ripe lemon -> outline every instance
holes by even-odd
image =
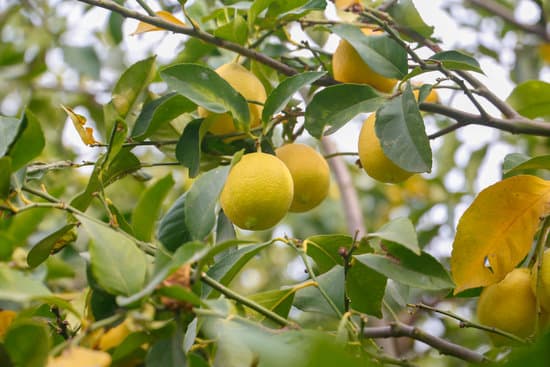
[[[535,297],[531,289],[530,280],[530,273],[529,269],[523,268],[511,270],[504,279],[497,283],[486,287],[482,292],[479,298],[477,306],[477,316],[479,321],[485,325],[503,330],[521,337],[527,337],[534,332],[536,313],[536,304]],[[491,336],[497,345],[504,342],[504,337]]]
[[[102,351],[98,351],[77,346],[74,346],[69,349],[64,351],[61,355],[55,358],[50,358],[46,367],[72,367],[76,366],[83,367],[108,367],[111,365],[112,357],[106,352]]]
[[[333,75],[335,80],[345,83],[354,83],[367,84],[383,92],[388,93],[392,91],[398,80],[385,77],[377,73],[368,66],[349,42],[345,40],[340,40],[339,44],[333,55],[332,60]],[[379,32],[374,32],[368,28],[361,29],[367,36]]]
[[[423,102],[432,103],[437,103],[439,102],[439,98],[438,94],[435,89],[431,89],[427,96],[426,97]],[[420,91],[417,89],[416,89],[412,91],[418,102]]]
[[[228,176],[220,197],[221,206],[227,216],[234,224],[243,229],[252,230],[263,230],[274,226],[285,216],[292,202],[293,196],[293,184],[292,177],[287,167],[280,159],[273,155],[258,152],[244,155],[240,161],[233,166]]]
[[[362,6],[361,1],[359,0],[335,0],[334,3],[335,3],[335,7],[339,10],[345,10],[351,7],[356,6]]]
[[[550,63],[550,43],[543,43],[539,45],[539,53],[541,57],[546,63]]]
[[[266,99],[266,92],[264,87],[260,80],[251,72],[239,64],[233,62],[221,66],[215,70],[217,74],[225,80],[238,92],[247,100],[264,103]],[[236,132],[232,117],[229,113],[215,114],[199,106],[198,110],[199,116],[205,118],[214,115],[210,118],[214,119],[209,131],[219,135],[232,133]],[[250,127],[253,128],[260,125],[263,106],[255,103],[249,103],[250,123]]]
[[[107,351],[120,345],[125,338],[129,335],[131,331],[129,327],[129,322],[127,318],[126,320],[114,327],[105,332],[100,338],[98,346],[100,350]]]
[[[292,203],[289,210],[292,212],[305,212],[317,206],[325,199],[328,194],[330,186],[330,173],[328,165],[324,157],[312,148],[306,145],[293,143],[284,145],[276,150],[277,157],[282,160],[289,170],[293,179],[294,189],[294,195]]]
[[[550,311],[550,248],[544,251],[541,270],[540,281],[540,287],[538,291],[539,303],[546,311]],[[537,292],[538,261],[534,266],[531,278],[531,288],[534,294]]]
[[[375,113],[372,113],[364,122],[360,132],[358,147],[359,157],[362,165],[367,174],[376,180],[387,183],[397,183],[403,181],[412,175],[413,173],[404,170],[391,161],[384,153],[379,140],[375,132]]]
[[[10,310],[1,310],[0,313],[0,341],[3,339],[12,322],[17,315],[18,314],[14,311]]]

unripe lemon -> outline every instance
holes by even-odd
[[[270,228],[277,224],[286,214],[292,202],[293,196],[293,184],[292,177],[287,167],[280,159],[273,155],[258,152],[244,155],[239,162],[233,166],[228,176],[220,197],[221,206],[225,214],[234,224],[243,229],[252,230],[262,230]]]
[[[221,66],[214,71],[226,81],[247,100],[264,103],[266,99],[266,92],[264,87],[260,80],[251,72],[238,63],[229,63]],[[217,114],[213,117],[214,121],[208,130],[214,134],[228,134],[236,132],[232,116],[228,113]],[[250,123],[251,128],[259,126],[261,121],[261,115],[263,110],[263,106],[255,103],[249,103]],[[213,113],[201,107],[198,107],[199,116],[206,118]]]
[[[477,315],[478,319],[482,324],[500,329],[524,338],[530,336],[534,331],[536,315],[536,304],[535,297],[531,289],[530,280],[530,273],[529,269],[523,268],[515,269],[508,273],[504,279],[497,283],[484,288],[479,298],[477,306]],[[504,341],[503,337],[492,337],[496,343],[500,343]]]
[[[538,291],[539,303],[546,311],[550,311],[550,248],[544,251],[541,270],[540,278],[540,282]],[[538,262],[534,265],[531,277],[531,288],[536,295],[537,289]]]
[[[367,84],[383,92],[388,93],[392,91],[397,82],[397,79],[388,78],[377,73],[368,66],[350,43],[345,40],[340,40],[339,44],[333,55],[332,60],[333,75],[335,80],[345,83],[354,83]],[[367,35],[375,33],[371,29],[365,28],[361,30]]]
[[[276,150],[277,157],[281,159],[288,168],[292,176],[294,187],[294,195],[292,203],[289,210],[292,212],[305,212],[317,206],[325,199],[328,194],[330,186],[330,173],[328,165],[324,157],[315,150],[307,145],[294,143],[284,145]]]
[[[375,131],[375,124],[376,116],[373,112],[364,122],[360,132],[358,144],[358,151],[360,160],[363,167],[369,176],[379,181],[389,183],[397,183],[403,181],[412,175],[413,173],[404,170],[389,159],[384,153]]]

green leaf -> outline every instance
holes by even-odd
[[[122,28],[124,19],[119,13],[112,12],[109,17],[108,22],[108,29],[112,39],[115,45],[120,44],[123,39],[123,35]]]
[[[94,277],[100,286],[109,293],[116,295],[128,295],[136,293],[143,287],[147,273],[147,262],[146,255],[138,248],[136,243],[121,233],[109,227],[104,223],[100,223],[85,216],[81,215],[76,215],[83,227],[88,233],[92,240],[89,246],[89,250],[91,259],[91,267]]]
[[[112,93],[112,102],[115,109],[122,118],[127,117],[129,113],[135,109],[141,103],[146,91],[156,72],[155,57],[151,57],[137,62],[129,67],[122,75],[115,86]]]
[[[317,277],[319,287],[322,287],[340,311],[344,313],[344,267],[337,265],[327,272]],[[306,312],[317,312],[335,316],[334,311],[323,297],[317,287],[308,287],[297,291],[294,302],[294,306]]]
[[[147,241],[151,240],[155,224],[161,208],[164,199],[174,185],[174,179],[172,178],[172,174],[168,174],[154,184],[143,191],[132,213],[132,224],[135,237],[140,240]]]
[[[226,241],[232,240],[236,238],[236,234],[234,226],[221,209],[220,209],[217,220],[216,229],[216,233],[215,237],[216,241],[216,245]]]
[[[381,238],[381,239],[397,243],[407,248],[417,255],[421,255],[421,250],[419,246],[416,232],[413,223],[407,218],[397,218],[383,225],[378,231],[369,233],[367,237]]]
[[[0,160],[0,199],[6,199],[10,192],[10,179],[12,170],[11,169],[11,157],[2,157]]]
[[[21,131],[8,150],[8,154],[12,159],[12,172],[17,171],[27,163],[39,155],[42,151],[45,145],[45,139],[38,119],[31,111],[26,110],[22,119],[21,128],[20,126]]]
[[[546,118],[550,117],[550,83],[537,80],[531,80],[516,86],[506,100],[514,109],[523,116],[530,118],[535,118],[539,117]]]
[[[176,118],[184,113],[192,112],[196,109],[196,105],[182,95],[175,93],[170,93],[162,97],[154,100],[146,104],[143,108],[135,123],[131,136],[135,139],[142,140],[149,137],[161,128]]]
[[[149,332],[143,331],[138,332],[134,332],[128,335],[116,348],[112,354],[113,365],[120,365],[116,362],[121,362],[127,358],[131,358],[132,355],[137,352],[144,351],[141,347],[142,345],[151,341],[151,336]],[[124,365],[123,363],[120,364]]]
[[[435,54],[431,56],[428,60],[436,61],[441,63],[445,68],[452,70],[467,70],[482,73],[483,75],[483,72],[478,61],[474,58],[462,52],[454,50],[449,51],[443,51]]]
[[[199,176],[192,186],[187,196],[185,207],[185,222],[192,239],[201,240],[208,235],[213,228],[216,220],[216,214],[215,210],[219,196],[223,188],[229,170],[229,166],[222,166],[209,171]]]
[[[8,221],[0,220],[0,226],[5,222],[10,225],[5,229],[0,230],[0,259],[7,261],[11,258],[13,249],[24,244],[26,245],[29,237],[37,231],[38,226],[41,224],[45,216],[52,213],[55,209],[47,208],[34,208],[29,210],[19,213]],[[12,178],[16,176],[16,174],[12,174]]]
[[[235,15],[231,21],[215,29],[214,34],[217,37],[231,41],[244,46],[248,39],[248,28],[246,20],[241,16],[237,14],[237,10],[234,8]]]
[[[171,89],[176,91],[195,103],[214,113],[223,113],[228,111],[233,117],[238,130],[248,131],[250,123],[250,118],[248,104],[245,98],[239,93],[227,82],[212,70],[203,66],[195,64],[179,64],[163,69],[160,73],[162,77]]]
[[[378,94],[374,89],[367,85],[349,84],[342,84],[328,87],[315,94],[306,108],[305,117],[305,128],[314,137],[320,139],[323,135],[327,135],[333,133],[343,126],[357,115],[361,113],[374,111],[385,102],[385,99]]]
[[[185,212],[187,193],[185,193],[177,199],[161,220],[159,224],[157,237],[162,244],[171,252],[175,251],[181,245],[191,240],[190,230],[186,227]]]
[[[65,62],[72,68],[81,74],[85,74],[91,78],[97,80],[100,78],[100,74],[101,64],[96,52],[92,46],[79,47],[75,46],[63,46],[63,57]]]
[[[316,235],[307,238],[304,242],[307,253],[315,262],[319,273],[324,273],[326,272],[336,265],[343,265],[343,261],[342,257],[339,253],[339,248],[350,248],[353,238],[347,235]]]
[[[354,262],[348,272],[346,280],[346,288],[347,294],[350,300],[350,304],[351,308],[357,311],[380,318],[382,317],[382,303],[385,292],[387,278],[376,271],[366,266],[360,262]]]
[[[9,148],[16,138],[20,130],[20,129],[24,129],[23,119],[19,119],[11,117],[0,116],[0,157],[2,157],[8,152]]]
[[[203,123],[204,119],[195,119],[187,124],[176,146],[176,150],[175,154],[177,159],[183,166],[188,168],[189,172],[189,177],[193,178],[197,176],[200,170],[201,148],[201,143],[207,129],[205,124]]]
[[[265,102],[262,114],[262,121],[267,122],[271,119],[272,116],[282,111],[291,99],[293,95],[303,87],[314,82],[326,74],[326,72],[305,72],[300,74],[290,77],[281,82],[269,95]]]
[[[518,173],[518,171],[529,170],[535,170],[539,169],[550,170],[550,155],[539,156],[531,158],[531,157],[521,154],[517,153],[513,153],[507,155],[504,160],[503,165],[503,170],[506,175],[514,173]]]
[[[34,298],[38,297],[49,296],[51,293],[42,283],[31,277],[19,271],[12,269],[6,264],[0,262],[0,300],[21,303],[27,302]]]
[[[410,84],[407,84],[405,91],[401,95],[394,98],[385,103],[377,112],[375,126],[376,134],[380,140],[381,145],[386,156],[403,169],[410,172],[430,172],[432,167],[432,154],[428,138],[426,134],[424,123]]]
[[[387,35],[364,35],[360,29],[354,26],[346,24],[339,24],[332,27],[332,32],[349,42],[361,57],[365,63],[377,73],[383,76],[391,78],[400,79],[404,77],[408,72],[407,53],[405,49]]]
[[[289,289],[273,290],[254,294],[249,296],[248,298],[253,301],[268,309],[285,318],[288,317],[292,304],[293,304],[294,296],[297,290],[296,288],[287,288]],[[266,317],[264,316],[258,315],[262,321]]]
[[[427,290],[438,290],[449,289],[454,287],[453,283],[448,273],[436,259],[427,253],[423,252],[419,257],[404,247],[388,245],[386,246],[391,249],[391,256],[387,256],[375,254],[366,254],[353,256],[355,259],[390,279],[394,280],[409,286]]]
[[[20,367],[42,367],[46,365],[51,342],[49,332],[45,324],[28,319],[17,323],[10,328],[5,336],[4,345],[14,365]]]
[[[154,344],[150,348],[145,359],[145,365],[148,367],[178,367],[187,366],[185,351],[183,349],[183,333],[181,330],[181,326],[178,325],[176,330],[173,335],[169,338],[159,340]]]
[[[43,262],[53,253],[59,250],[68,244],[68,241],[73,241],[76,237],[72,230],[73,230],[76,225],[72,223],[62,227],[40,240],[29,252],[27,256],[27,263],[31,268],[35,268]]]
[[[433,26],[428,26],[423,20],[421,16],[411,0],[401,0],[394,3],[394,5],[389,9],[389,13],[393,19],[397,24],[405,26],[410,29],[418,33],[424,37],[428,38],[432,35],[434,28]]]

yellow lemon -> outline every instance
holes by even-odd
[[[107,351],[118,346],[131,332],[128,326],[129,322],[126,320],[121,323],[105,332],[101,337],[99,341],[99,349],[104,350],[102,351]]]
[[[293,196],[293,184],[292,177],[287,167],[280,159],[273,155],[258,152],[244,155],[239,162],[233,166],[228,176],[220,197],[220,204],[226,215],[234,224],[243,229],[252,230],[262,230],[270,228],[277,224],[286,214],[292,202]]]
[[[361,1],[359,0],[335,0],[334,3],[335,3],[335,7],[339,10],[345,10],[355,6],[362,6]]]
[[[539,287],[538,291],[538,295],[540,304],[546,311],[550,311],[550,249],[545,250],[543,255]],[[538,263],[538,262],[534,265],[531,280],[531,288],[534,294],[537,292]]]
[[[0,340],[2,340],[3,339],[13,320],[16,316],[18,314],[14,311],[10,310],[4,310],[0,311]]]
[[[550,63],[550,43],[543,43],[539,45],[539,53],[541,57],[546,63]]]
[[[284,145],[276,150],[277,157],[282,160],[289,170],[293,179],[294,189],[294,195],[292,203],[289,210],[292,212],[305,212],[317,206],[325,199],[328,194],[330,186],[330,171],[327,163],[323,156],[315,150],[307,145],[294,143]]]
[[[251,72],[238,63],[229,63],[221,66],[215,70],[217,74],[225,80],[238,92],[247,100],[264,103],[266,99],[266,92],[264,87],[260,80]],[[213,114],[209,111],[199,106],[198,110],[199,116],[206,118],[209,117],[214,120],[209,130],[214,134],[222,135],[236,132],[232,117],[229,113],[217,114]],[[262,105],[254,103],[249,103],[250,123],[251,128],[259,126],[261,121],[261,116],[263,109]]]
[[[530,280],[530,273],[529,269],[523,268],[515,269],[508,273],[504,279],[497,283],[484,288],[479,298],[477,306],[477,317],[480,322],[485,325],[503,330],[521,337],[527,337],[534,332],[536,313],[536,304],[535,297],[531,289]],[[498,344],[504,342],[504,338],[492,336],[493,340]]]
[[[439,98],[438,94],[435,89],[431,89],[427,96],[426,97],[423,102],[430,103],[437,103],[439,102]],[[412,91],[418,102],[418,100],[420,91],[417,89],[416,89]]]
[[[98,351],[77,346],[75,346],[66,350],[58,357],[49,359],[47,367],[73,367],[77,366],[82,367],[109,367],[111,364],[111,355],[103,351]]]
[[[339,44],[332,57],[332,64],[334,79],[344,83],[352,83],[367,84],[383,92],[388,93],[392,91],[397,82],[397,79],[388,78],[377,73],[368,66],[349,42],[345,40],[340,40]],[[374,32],[368,28],[361,29],[367,36],[378,32]]]
[[[375,132],[375,113],[372,113],[364,122],[360,132],[358,147],[358,151],[361,163],[368,175],[379,181],[389,183],[397,183],[403,181],[412,175],[413,173],[404,170],[390,160],[384,153],[379,140]]]

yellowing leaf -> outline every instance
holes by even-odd
[[[14,311],[10,310],[3,310],[1,311],[0,312],[0,340],[2,340],[3,339],[13,320],[17,314]]]
[[[139,22],[139,23],[135,31],[130,35],[135,35],[147,32],[156,31],[165,31],[166,29],[161,28],[154,25],[143,22]],[[175,17],[170,13],[166,11],[157,11],[156,15],[166,21],[172,23],[176,25],[183,26],[186,24]]]
[[[48,363],[47,367],[72,367],[76,366],[83,367],[109,367],[112,361],[110,354],[102,351],[98,351],[86,348],[75,346],[66,350],[59,356],[55,358],[51,358]]]
[[[451,270],[453,279],[456,285],[455,294],[466,289],[494,284],[504,278],[506,274],[513,270],[528,253],[530,249],[541,218],[550,212],[550,182],[534,176],[520,175],[503,180],[481,191],[461,218],[458,225],[451,258]]]
[[[86,118],[83,116],[74,112],[71,108],[61,105],[61,106],[68,115],[73,123],[73,124],[79,135],[84,144],[89,145],[97,144],[99,143],[93,136],[93,128],[84,126],[86,123]]]

